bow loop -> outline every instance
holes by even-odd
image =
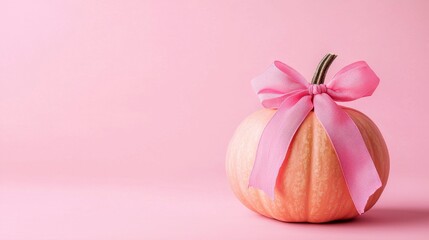
[[[258,96],[263,106],[267,108],[278,108],[285,99],[290,96],[301,92],[307,89],[308,84],[302,75],[292,68],[285,64],[279,61],[275,61],[264,73],[258,76],[251,81],[252,86],[254,90]]]
[[[362,61],[358,61],[347,66],[341,69],[333,78],[327,85],[329,89],[328,93],[334,101],[349,101],[368,96],[372,95],[379,83],[379,79],[373,71],[366,62]]]

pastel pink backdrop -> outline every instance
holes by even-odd
[[[427,139],[429,135],[428,93],[429,39],[429,1],[422,1],[193,1],[53,1],[5,0],[0,3],[0,239],[260,239],[339,238],[358,239],[387,237],[391,239],[423,239],[429,235],[429,203]],[[366,60],[382,80],[373,97],[343,104],[358,109],[370,116],[383,132],[391,154],[391,176],[384,194],[373,210],[355,221],[324,225],[288,224],[267,219],[250,212],[236,200],[229,188],[224,171],[224,161],[227,144],[237,125],[248,115],[261,107],[250,87],[250,79],[264,70],[273,60],[280,60],[292,66],[310,79],[319,60],[328,51],[339,55],[328,74],[328,78],[343,66],[357,60]]]

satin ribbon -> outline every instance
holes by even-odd
[[[359,214],[363,214],[368,199],[382,184],[374,164],[359,130],[353,121],[343,109],[333,101],[349,101],[372,95],[380,80],[364,61],[355,62],[345,67],[338,72],[329,83],[317,85],[310,84],[294,69],[281,62],[277,61],[262,74],[252,80],[252,85],[262,104],[266,108],[278,109],[271,119],[267,124],[261,136],[249,182],[249,187],[255,187],[262,190],[273,199],[278,172],[284,160],[294,135],[310,111],[314,110],[317,117],[325,129],[338,157],[339,161],[350,195]]]

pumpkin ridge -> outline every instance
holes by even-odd
[[[316,155],[315,142],[316,126],[315,118],[311,118],[312,115],[307,116],[310,118],[311,124],[307,125],[311,128],[308,132],[312,135],[306,137],[310,138],[309,145],[310,143],[309,150],[309,160],[308,164],[309,164],[307,171],[310,171],[307,175],[306,197],[305,210],[306,211],[305,216],[307,222],[310,218],[311,209],[309,208],[313,205],[311,204],[312,196],[312,185],[313,175],[312,177],[313,170],[314,156]]]

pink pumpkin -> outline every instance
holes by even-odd
[[[323,127],[312,110],[295,134],[277,178],[275,189],[275,198],[272,199],[262,191],[252,187],[248,187],[249,179],[255,159],[259,141],[263,131],[268,122],[277,110],[264,109],[254,113],[245,119],[239,126],[231,140],[227,151],[226,170],[232,190],[241,202],[250,209],[264,216],[287,222],[313,222],[317,223],[343,219],[349,219],[359,215],[350,196],[336,153]],[[365,211],[369,209],[376,203],[385,187],[389,173],[389,157],[387,148],[384,140],[376,125],[366,116],[357,110],[342,107],[356,124],[363,138],[374,163],[383,185],[368,200]]]

